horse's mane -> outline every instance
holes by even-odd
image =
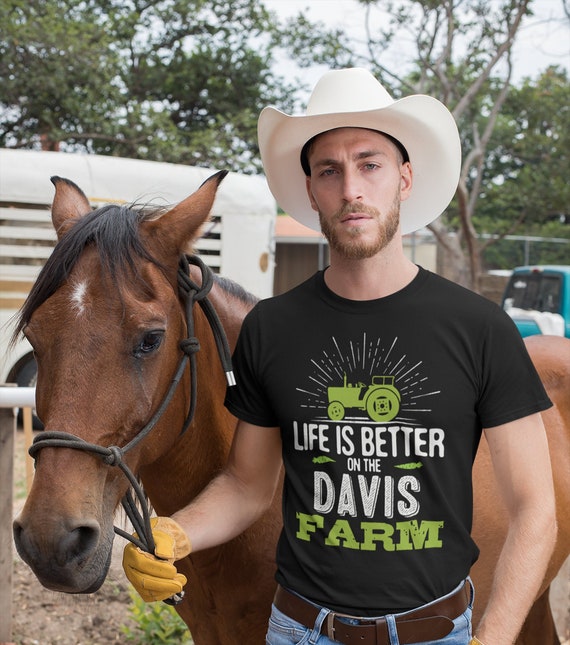
[[[152,262],[156,262],[142,244],[138,230],[139,223],[157,214],[146,208],[135,208],[128,206],[107,205],[78,218],[65,234],[61,237],[40,273],[19,313],[14,333],[15,339],[29,322],[35,310],[57,291],[69,276],[82,253],[89,245],[97,246],[102,265],[112,280],[117,280],[118,276],[122,276],[127,269],[135,270],[135,257],[143,258]]]
[[[164,266],[155,258],[143,244],[139,231],[140,224],[158,217],[165,212],[165,208],[152,208],[147,205],[107,205],[91,212],[77,220],[60,239],[41,271],[17,317],[13,338],[13,343],[29,322],[34,312],[59,289],[69,276],[82,253],[89,245],[97,248],[103,269],[114,283],[122,284],[127,277],[131,280],[137,278],[136,258],[146,260],[165,270]],[[245,302],[253,304],[256,298],[232,281],[215,276],[216,280],[225,291]]]
[[[218,275],[214,275],[215,282],[220,285],[223,290],[231,296],[233,296],[248,305],[253,306],[259,301],[259,298],[250,292],[247,291],[244,287],[232,280]]]

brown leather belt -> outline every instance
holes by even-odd
[[[465,612],[470,600],[471,592],[470,585],[467,580],[456,593],[428,606],[417,609],[395,617],[398,636],[401,645],[406,645],[443,638],[453,630],[453,620]],[[385,618],[372,619],[357,617],[358,624],[346,624],[341,618],[356,618],[345,614],[330,612],[323,622],[320,633],[335,641],[348,645],[390,645],[387,623]],[[278,585],[274,601],[276,608],[295,621],[309,628],[313,628],[321,609]]]

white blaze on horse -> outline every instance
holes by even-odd
[[[207,219],[224,173],[217,173],[182,203],[163,213],[122,206],[107,206],[93,212],[82,191],[69,180],[56,178],[52,218],[59,240],[23,308],[17,329],[24,332],[35,349],[38,366],[37,411],[45,426],[31,449],[36,459],[35,481],[13,530],[18,551],[46,588],[69,593],[92,593],[102,585],[111,562],[115,512],[122,502],[127,510],[135,506],[130,490],[139,477],[156,513],[169,516],[188,503],[224,465],[236,422],[223,405],[226,384],[227,354],[233,349],[243,319],[255,300],[233,283],[213,277],[201,263],[188,262],[185,253]],[[197,645],[263,644],[274,589],[275,547],[282,520],[278,495],[271,510],[244,534],[225,545],[188,556],[176,564],[188,579],[187,594],[176,608],[189,627]],[[548,587],[570,550],[570,473],[570,340],[543,337],[528,345],[555,406],[545,414],[554,467],[559,520],[559,540],[541,595],[530,615],[519,644],[558,644],[548,602]],[[484,444],[475,465],[475,536],[483,552],[473,573],[478,590],[476,608],[484,606],[506,526],[493,489],[493,476]],[[142,535],[148,532],[148,513],[133,518]]]

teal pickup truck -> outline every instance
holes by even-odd
[[[512,318],[523,337],[534,335],[554,335],[570,337],[570,266],[560,265],[539,265],[518,267],[514,269],[504,292],[502,303],[503,308]]]

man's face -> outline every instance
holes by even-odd
[[[307,190],[312,207],[318,212],[322,230],[333,250],[350,259],[359,259],[371,257],[383,249],[393,238],[399,228],[400,201],[409,197],[412,183],[411,165],[403,162],[397,147],[388,139],[378,132],[359,128],[340,128],[319,135],[312,144],[308,157],[312,175],[307,178]]]

